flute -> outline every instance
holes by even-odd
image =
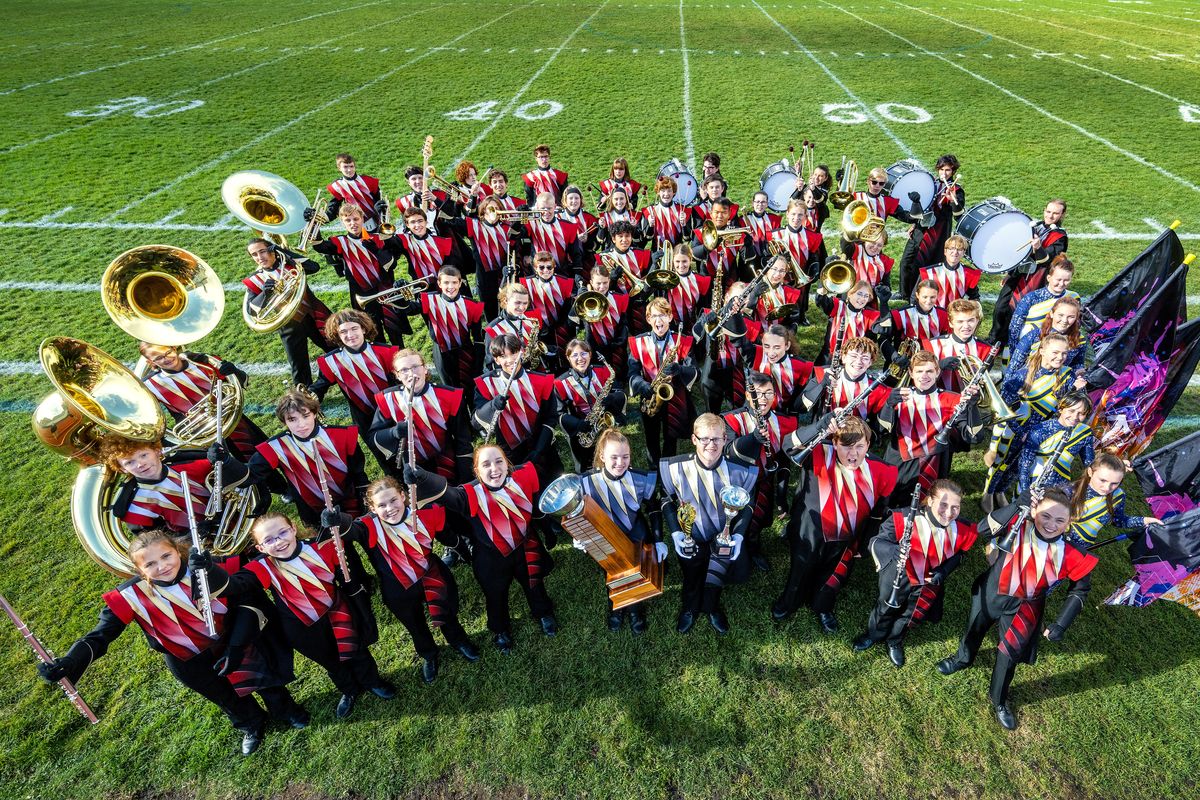
[[[49,664],[55,659],[23,621],[4,597],[0,594],[0,607],[7,615],[17,628],[19,632],[29,645],[40,662]],[[90,724],[97,724],[99,720],[90,707],[81,696],[72,681],[64,677],[57,681],[69,700]]]
[[[215,638],[217,634],[212,607],[212,597],[206,569],[197,569],[193,577],[200,590],[199,608],[205,623],[208,635]],[[189,478],[184,474],[181,480],[185,504],[185,512],[188,518],[192,547],[198,551],[203,550],[194,514]]]

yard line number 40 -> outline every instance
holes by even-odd
[[[483,121],[493,119],[499,115],[500,101],[491,100],[477,103],[444,113],[444,116],[455,121]],[[511,115],[517,118],[528,121],[535,121],[547,119],[560,113],[564,108],[563,104],[555,101],[542,99],[526,103],[512,110]]]
[[[93,106],[66,112],[67,117],[82,117],[86,118],[105,117],[123,113],[130,113],[137,118],[157,118],[195,109],[204,105],[205,101],[199,99],[156,102],[141,96],[132,96],[107,101]]]

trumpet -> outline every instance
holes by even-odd
[[[401,302],[412,302],[418,294],[427,291],[430,285],[429,279],[422,278],[398,286],[394,286],[376,294],[368,295],[355,295],[356,299],[361,306],[373,302],[377,302],[397,308]]]
[[[773,257],[786,259],[787,264],[794,283],[797,288],[802,288],[812,282],[812,278],[806,274],[792,254],[790,250],[782,241],[773,239],[768,244],[768,251]]]
[[[706,220],[701,227],[701,239],[705,248],[710,251],[714,251],[727,244],[730,239],[751,233],[750,227],[717,229],[714,223],[710,220]]]
[[[310,206],[313,210],[312,216],[304,228],[298,246],[299,252],[306,252],[312,243],[320,239],[320,228],[329,221],[325,211],[317,209],[323,189],[318,189]]]
[[[470,196],[468,191],[451,182],[447,181],[438,175],[434,167],[429,166],[427,180],[429,185],[440,188],[455,202],[461,205],[465,205],[469,202]]]
[[[500,222],[522,222],[539,218],[542,216],[542,212],[538,210],[526,209],[498,209],[494,207],[490,207],[481,215],[486,223],[494,225]]]
[[[830,204],[839,210],[845,209],[852,200],[858,175],[858,169],[854,160],[848,160],[843,156],[842,169],[843,176],[838,185],[838,189],[830,193],[829,198]]]
[[[598,254],[602,264],[609,269],[610,277],[616,277],[622,273],[630,284],[629,294],[631,298],[649,289],[647,282],[633,273],[624,261],[618,258],[612,253],[606,253]]]

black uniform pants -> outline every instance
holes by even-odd
[[[894,560],[890,566],[878,572],[879,584],[879,598],[869,617],[867,625],[867,635],[876,641],[885,640],[896,645],[902,642],[921,593],[922,586],[912,586],[906,574],[902,576],[896,594],[897,608],[887,606],[886,601],[891,597],[897,571],[896,566],[898,560]]]
[[[285,628],[289,641],[295,650],[325,669],[335,686],[342,693],[356,696],[381,684],[382,680],[376,663],[367,646],[361,645],[352,658],[344,661],[340,660],[337,643],[329,617],[327,615],[302,630],[297,629],[303,624],[295,619],[285,621]]]
[[[405,590],[395,578],[380,575],[381,593],[385,605],[410,634],[417,654],[426,659],[436,655],[438,649],[426,618],[426,600],[425,587],[420,580]],[[440,630],[448,643],[454,645],[466,642],[467,636],[457,617],[459,605],[457,585],[449,569],[431,555],[430,569],[446,585],[441,611],[434,619],[435,624],[440,623]]]
[[[832,612],[838,592],[825,586],[854,540],[827,542],[818,529],[806,534],[801,533],[798,525],[789,525],[787,532],[790,549],[790,563],[789,572],[783,591],[775,602],[775,609],[784,613],[790,613],[796,610],[803,604],[809,605],[818,613]]]
[[[972,602],[966,630],[963,635],[955,659],[962,664],[972,664],[984,638],[992,626],[997,625],[1002,636],[1012,621],[1019,604],[1014,598],[997,595],[995,585],[989,586],[989,577],[998,570],[991,569],[981,574],[972,586]],[[989,689],[989,698],[993,704],[1003,704],[1007,701],[1017,662],[998,649]],[[1035,632],[1040,632],[1041,623],[1040,616],[1034,628]]]
[[[313,382],[308,346],[310,340],[325,352],[331,349],[322,332],[311,315],[308,315],[298,322],[286,325],[278,331],[283,344],[291,375],[292,384],[308,386]]]
[[[226,678],[218,675],[214,667],[217,657],[212,651],[205,651],[186,661],[164,653],[164,659],[170,671],[182,684],[216,705],[227,717],[235,729],[245,732],[254,731],[267,721],[267,715],[252,695],[239,696]],[[262,689],[256,692],[263,700],[271,716],[280,719],[288,719],[301,710],[284,685]]]
[[[704,613],[711,613],[719,610],[723,586],[710,581],[709,576],[712,558],[711,543],[696,540],[697,552],[691,559],[679,559],[682,578],[681,603],[681,612]]]
[[[485,597],[488,629],[495,634],[511,632],[511,618],[509,606],[509,588],[515,580],[524,592],[532,616],[539,619],[553,614],[553,605],[545,589],[544,580],[531,581],[524,549],[520,546],[505,557],[489,544],[474,547],[472,566],[477,580]]]

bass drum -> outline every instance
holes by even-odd
[[[914,191],[919,194],[922,211],[927,213],[932,206],[936,195],[936,182],[932,174],[919,162],[912,160],[901,160],[886,169],[887,177],[886,191],[889,196],[899,201],[902,209],[909,210],[911,202],[908,195]]]
[[[698,196],[698,184],[694,175],[677,159],[672,159],[660,166],[657,177],[669,177],[676,181],[677,188],[674,200],[685,206],[693,204]]]
[[[767,196],[769,210],[778,213],[784,213],[796,187],[797,175],[785,159],[769,165],[760,176],[760,188]]]
[[[968,241],[967,260],[983,272],[995,274],[1008,273],[1030,259],[1032,248],[1032,220],[1028,215],[1016,208],[1005,198],[995,197],[983,201],[968,208],[959,221],[956,232]]]

